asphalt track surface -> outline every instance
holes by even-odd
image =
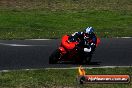
[[[48,59],[51,54],[59,45],[60,41],[59,39],[54,39],[56,40],[0,40],[0,70],[4,70],[23,69],[28,69],[47,68],[62,68],[73,67],[80,66],[75,64],[69,63],[55,64],[53,65],[48,63]],[[101,43],[98,48],[97,46],[96,52],[93,55],[91,63],[84,66],[90,67],[90,66],[94,67],[103,66],[132,66],[132,38],[124,39],[126,38],[103,38],[101,39]]]

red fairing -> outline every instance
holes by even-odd
[[[61,52],[61,53],[65,54],[66,52],[66,51],[63,47],[59,47],[59,49]]]
[[[68,42],[69,35],[68,37],[68,35],[64,35],[62,38],[62,40],[61,44],[68,50],[70,50],[74,48],[77,43],[78,45],[78,42]]]
[[[100,38],[97,38],[96,48],[100,43]]]

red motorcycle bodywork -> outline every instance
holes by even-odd
[[[71,58],[78,52],[74,50],[73,50],[78,43],[79,42],[69,42],[68,38],[70,37],[68,35],[64,35],[62,38],[60,47],[59,48],[60,52],[61,50],[61,54],[62,56],[66,54],[66,53],[71,51],[71,50],[73,51],[69,54],[68,55],[67,59]],[[100,41],[99,37],[98,39],[97,37],[96,47],[99,45]],[[89,43],[91,41],[92,42],[90,39]]]
[[[68,35],[64,35],[62,38],[61,44],[59,48],[59,49],[62,53],[63,54],[64,54],[68,51],[72,50],[75,46],[75,45],[79,43],[77,42],[69,42],[68,40],[69,36]]]
[[[100,44],[101,41],[100,38],[97,38],[96,47]]]

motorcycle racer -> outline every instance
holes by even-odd
[[[56,63],[60,63],[64,61],[71,61],[77,63],[82,63],[80,64],[87,63],[85,64],[90,63],[92,56],[93,53],[100,42],[100,39],[97,37],[96,36],[94,33],[94,29],[92,27],[88,27],[84,30],[86,31],[80,32],[76,32],[70,35],[67,35],[67,34],[63,36],[62,35],[61,42],[59,48],[54,51],[49,58],[49,63],[53,64]]]
[[[86,45],[86,48],[84,48],[85,53],[86,52],[90,52],[95,50],[96,46],[96,41],[97,39],[95,33],[94,35],[94,31],[93,27],[87,27],[84,32],[76,32],[72,34],[69,38],[70,43],[71,42],[76,42],[74,41],[79,42],[80,45]],[[90,41],[87,41],[88,40]]]

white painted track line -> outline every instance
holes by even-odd
[[[37,41],[42,40],[53,40],[51,39],[24,39],[27,40],[39,40]]]
[[[101,68],[118,68],[116,67],[121,68],[125,68],[132,67],[132,66],[104,66],[94,67],[90,67],[82,66],[83,68],[88,69]],[[47,69],[78,69],[79,65],[78,67],[74,67],[64,68],[44,68]]]
[[[113,37],[116,38],[122,38],[127,39],[132,38],[132,37]]]
[[[85,69],[89,69],[100,68],[100,69],[105,68],[105,69],[110,68],[127,68],[132,67],[132,66],[105,66],[93,67],[89,67],[81,66]],[[68,69],[74,69],[72,70],[77,69],[80,67],[78,66],[79,67],[75,67],[63,68],[47,68],[33,69],[18,69],[21,70],[27,70],[25,71],[32,70],[38,70],[43,69],[41,70],[46,69],[48,69],[46,70],[51,69],[51,70],[54,69],[65,69],[63,70]],[[15,70],[0,70],[0,72],[8,72],[13,71]]]
[[[47,45],[31,45],[19,44],[12,44],[0,43],[0,45],[9,46],[15,46],[13,47],[17,46],[16,47],[29,46],[49,46]]]

